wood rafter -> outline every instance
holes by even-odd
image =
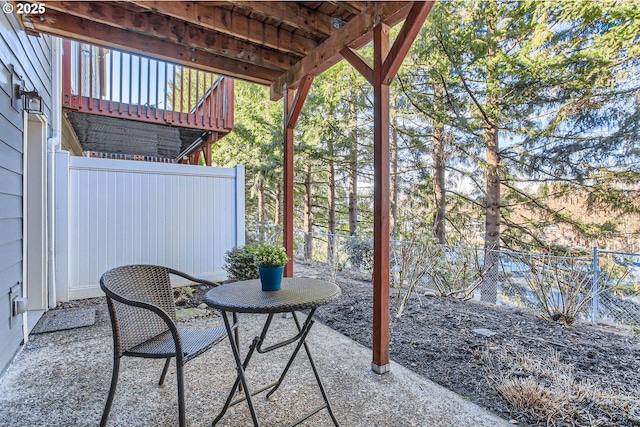
[[[301,56],[305,55],[318,44],[314,41],[264,22],[258,21],[224,8],[206,3],[163,1],[129,1],[141,8],[149,10],[187,22],[191,22],[199,26],[271,48]]]
[[[151,13],[137,13],[107,2],[53,1],[47,3],[47,9],[57,11],[135,33],[200,50],[282,72],[297,62],[299,58],[277,51],[267,50],[257,44],[246,42],[228,35],[191,25],[181,20],[173,20],[165,16]]]
[[[376,23],[383,22],[388,25],[393,25],[403,19],[412,3],[398,2],[382,2],[374,3],[361,13],[348,22],[338,33],[322,42],[317,48],[279,77],[271,86],[271,100],[281,99],[284,88],[294,86],[307,74],[318,75],[342,59],[341,52],[345,48],[350,47],[355,49],[359,48],[365,43],[371,40],[370,33]]]
[[[135,53],[152,56],[164,60],[217,73],[240,78],[262,84],[268,84],[281,74],[277,71],[195,49],[128,31],[60,12],[51,9],[41,16],[37,23],[37,30],[62,37],[79,40],[84,42],[116,48]]]
[[[367,5],[362,2],[354,1],[330,1],[326,2],[345,10],[349,12],[354,14],[358,14],[365,10]]]
[[[432,3],[399,1],[381,2],[347,1],[305,2],[277,1],[165,1],[125,0],[121,1],[45,1],[46,13],[41,16],[17,16],[30,34],[46,33],[103,46],[116,48],[271,86],[271,99],[281,99],[285,88],[296,88],[306,75],[318,75],[345,57],[371,81],[369,67],[356,51],[372,40],[372,27],[381,22],[391,27],[408,17],[415,25],[406,27],[399,36],[409,42],[393,45],[406,50],[419,30],[421,18],[427,14]],[[401,61],[393,61],[384,71],[390,76],[394,75]],[[396,56],[401,59],[403,51]]]
[[[303,6],[295,2],[279,2],[265,1],[261,2],[253,1],[246,1],[244,2],[230,2],[235,6],[261,15],[265,17],[290,26],[315,36],[326,37],[334,34],[339,31],[334,25],[334,21],[332,17]]]

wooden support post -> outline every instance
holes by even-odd
[[[293,277],[293,240],[294,192],[294,161],[293,157],[294,151],[294,128],[289,126],[288,117],[292,107],[294,96],[294,90],[287,88],[284,93],[284,123],[283,166],[284,205],[283,220],[283,243],[290,260],[285,266],[284,277]]]
[[[71,91],[71,58],[72,54],[71,49],[71,41],[66,38],[63,42],[63,50],[62,85],[63,107],[68,108],[75,107],[75,100]]]
[[[189,156],[189,164],[194,165],[198,165],[199,163],[200,156],[201,152],[196,150],[191,154]]]
[[[390,254],[389,199],[390,180],[389,161],[389,87],[420,29],[432,9],[434,1],[414,3],[391,49],[389,42],[389,27],[382,23],[373,28],[374,53],[373,64],[369,63],[364,57],[347,47],[341,51],[342,56],[373,85],[374,93],[374,260],[373,283],[373,353],[372,370],[381,374],[389,371],[389,280]]]
[[[208,136],[205,144],[203,144],[203,151],[205,163],[206,166],[212,166],[212,149],[213,143],[218,140],[218,136],[217,132],[211,132]]]
[[[389,51],[389,27],[384,24],[378,24],[374,29],[374,52],[373,75],[374,103],[374,228],[373,311],[373,356],[372,369],[378,373],[386,373],[389,369],[389,264],[390,260],[389,251],[389,189],[390,185],[389,154],[389,84],[384,81],[383,65]]]
[[[300,81],[300,85],[294,98],[294,89],[287,88],[284,93],[284,125],[283,134],[284,138],[283,145],[283,177],[284,195],[283,230],[283,243],[290,260],[285,267],[284,274],[285,277],[293,277],[294,232],[294,129],[314,78],[312,75],[308,75]]]

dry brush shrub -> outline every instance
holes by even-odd
[[[513,348],[509,350],[502,348],[498,353],[485,352],[484,358],[487,363],[487,375],[490,382],[506,403],[513,418],[527,425],[548,426],[552,427],[567,426],[573,427],[584,426],[618,425],[616,421],[622,418],[631,419],[630,415],[632,400],[618,395],[605,389],[601,384],[591,381],[578,381],[575,376],[575,368],[562,362],[558,354],[553,351],[545,360],[536,360],[526,355],[524,348]]]
[[[445,249],[441,247],[436,268],[429,271],[428,274],[430,281],[435,286],[435,291],[427,292],[425,295],[452,297],[463,300],[468,300],[472,298],[477,287],[481,284],[484,279],[484,274],[488,269],[484,269],[480,261],[477,250],[471,246],[462,243],[454,247]]]
[[[413,293],[424,276],[430,272],[437,268],[438,252],[437,245],[430,241],[422,242],[413,240],[409,241],[394,241],[392,250],[391,284],[398,292],[396,300],[396,317],[401,317]]]
[[[569,326],[573,324],[580,312],[582,312],[591,301],[592,297],[592,272],[589,264],[580,259],[566,256],[519,254],[510,254],[511,258],[524,267],[522,277],[525,287],[520,286],[510,277],[511,286],[519,292],[525,303],[532,304],[540,311],[545,319],[555,321]],[[535,298],[533,302],[526,294],[527,289],[534,293]]]
[[[441,245],[433,238],[423,238],[400,241],[395,241],[392,247],[391,283],[398,292],[396,300],[396,317],[401,317],[412,295],[419,285],[423,285],[429,288],[424,292],[424,296],[437,296],[455,298],[463,300],[471,299],[475,290],[482,282],[484,274],[476,249],[468,245],[461,244],[452,248]]]

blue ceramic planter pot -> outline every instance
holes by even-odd
[[[273,291],[280,290],[283,276],[284,266],[280,267],[258,267],[262,288],[263,291]]]

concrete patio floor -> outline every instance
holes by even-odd
[[[98,305],[97,320],[93,326],[30,336],[30,340],[0,380],[0,426],[98,426],[108,390],[112,365],[112,338],[106,305]],[[316,323],[312,329],[308,341],[336,415],[342,427],[363,426],[505,426],[512,425],[459,396],[393,362],[390,374],[376,375],[370,369],[371,351],[322,324]],[[172,366],[163,387],[156,386],[164,361],[131,358],[124,358],[117,390],[108,426],[175,426],[178,422],[175,370]],[[189,426],[207,426],[218,412],[235,377],[235,371],[229,344],[227,340],[188,363],[185,370],[187,420]],[[299,418],[308,409],[318,406],[322,401],[305,354],[301,352],[282,387],[267,401],[262,393],[254,398],[262,426],[283,426]],[[248,370],[250,384],[272,382],[276,378],[292,350],[290,346],[265,355],[255,355]],[[229,410],[218,426],[251,426],[251,419],[246,404],[241,403]],[[244,350],[261,327],[264,317],[259,315],[242,315],[241,319]],[[293,320],[277,316],[270,331],[268,343],[292,334],[295,328]],[[319,427],[333,426],[327,411],[323,410],[300,425]],[[198,327],[223,325],[220,316],[183,323],[182,327]],[[453,371],[451,375],[465,375]]]

